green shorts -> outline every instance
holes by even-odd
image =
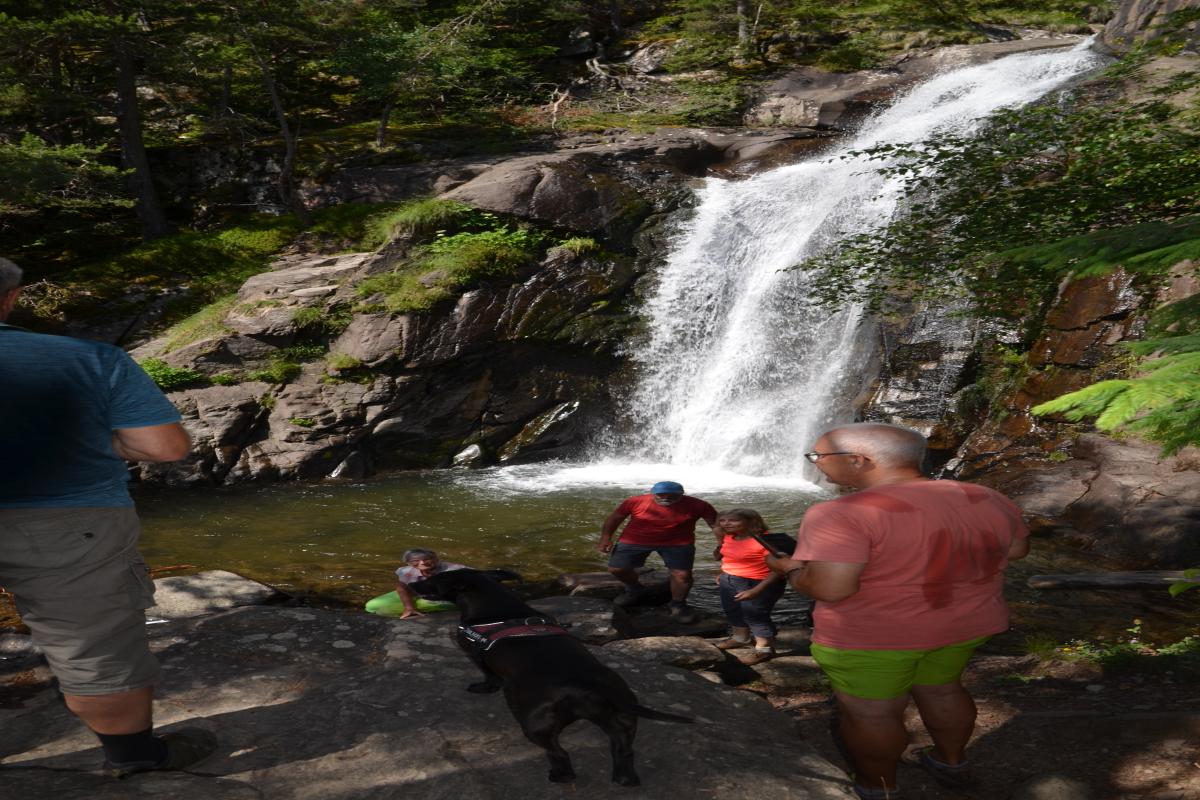
[[[44,655],[64,694],[101,695],[130,691],[154,684],[159,668],[149,649],[144,609],[153,605],[154,584],[136,547],[140,528],[133,507],[87,508],[0,509],[0,583],[12,593],[18,611]]]
[[[835,690],[848,695],[870,699],[890,699],[906,695],[913,685],[940,685],[957,682],[974,651],[992,637],[985,636],[963,642],[927,650],[872,650],[840,649],[817,644],[811,644],[811,654],[831,681]]]

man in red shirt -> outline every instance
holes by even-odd
[[[962,790],[973,784],[964,753],[976,721],[976,705],[959,680],[973,650],[1008,627],[1008,612],[1002,595],[1004,571],[1009,562],[1028,554],[1028,530],[1016,505],[992,489],[948,480],[931,481],[921,473],[926,439],[914,431],[890,425],[864,423],[836,428],[819,438],[807,457],[833,483],[860,491],[812,506],[804,516],[793,558],[769,558],[768,566],[786,575],[792,588],[816,598],[812,654],[832,682],[839,712],[835,732],[856,779],[855,791],[864,800],[897,797],[896,768],[908,742],[903,713],[911,697],[935,745],[917,753],[917,763],[943,785]]]
[[[647,590],[639,583],[637,569],[644,565],[650,553],[657,551],[669,571],[671,598],[669,612],[679,622],[689,624],[697,619],[685,602],[693,582],[692,573],[695,551],[694,539],[696,522],[702,518],[713,530],[717,514],[713,506],[702,500],[686,495],[682,486],[672,480],[655,483],[648,494],[631,497],[622,502],[604,521],[597,547],[601,553],[611,553],[608,570],[625,585],[625,592],[613,601],[620,605],[631,605]],[[614,548],[612,540],[613,535],[626,519],[630,519]]]

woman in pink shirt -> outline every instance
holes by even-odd
[[[760,514],[752,509],[735,508],[717,516],[717,532],[724,537],[713,555],[722,562],[722,573],[717,577],[722,608],[731,627],[731,635],[717,644],[718,648],[725,650],[754,646],[754,653],[740,660],[747,665],[759,663],[775,656],[774,641],[778,629],[771,617],[772,610],[786,589],[786,583],[781,575],[772,572],[764,562],[768,552],[753,536],[768,532]]]

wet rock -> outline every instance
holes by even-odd
[[[1033,468],[1016,466],[981,476],[981,481],[1007,494],[1032,517],[1032,526],[1087,545],[1092,551],[1133,569],[1183,569],[1200,562],[1200,453],[1191,447],[1172,457],[1162,458],[1160,446],[1132,439],[1116,440],[1097,434],[1086,434],[1076,439],[1072,460],[1060,464],[1043,463]]]
[[[607,572],[595,572],[591,573],[563,573],[555,580],[559,587],[570,592],[571,596],[599,597],[611,600],[623,591],[625,585]],[[663,603],[668,599],[669,575],[666,570],[656,570],[651,567],[644,567],[638,570],[640,583],[648,590],[648,603],[660,599]]]
[[[485,454],[482,448],[477,444],[472,444],[456,454],[453,458],[453,465],[458,467],[481,466],[485,464]]]
[[[212,570],[185,576],[162,578],[155,581],[155,605],[147,611],[148,617],[154,619],[179,619],[209,615],[241,606],[259,605],[283,599],[287,596],[274,588],[228,571]]]

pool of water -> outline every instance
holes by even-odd
[[[153,568],[187,565],[199,569],[227,569],[294,593],[355,605],[394,587],[393,574],[405,549],[418,546],[439,551],[445,558],[481,568],[507,567],[532,580],[550,580],[561,573],[604,570],[605,558],[594,547],[601,521],[621,500],[661,479],[675,479],[719,509],[741,506],[758,509],[774,530],[793,533],[807,506],[829,495],[804,479],[772,480],[646,464],[611,463],[582,466],[551,464],[481,470],[409,472],[382,475],[364,483],[311,485],[283,484],[198,490],[139,489],[135,494],[144,521],[143,552]],[[1031,574],[1098,571],[1112,567],[1083,554],[1038,541],[1031,556],[1010,569],[1009,592],[1017,638],[1064,639],[1119,634],[1141,618],[1145,639],[1170,640],[1199,631],[1197,598],[1168,599],[1165,592],[1031,591],[1024,583]],[[699,523],[695,605],[715,610],[718,606],[710,533]],[[782,622],[795,618],[795,605],[786,598],[778,610]]]

